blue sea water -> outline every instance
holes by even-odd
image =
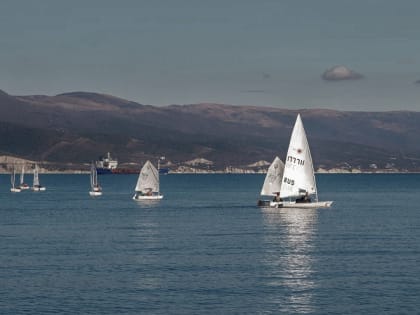
[[[131,199],[136,180],[136,175],[111,175],[98,177],[104,189],[104,195],[98,198],[88,197],[89,180],[87,175],[40,175],[41,183],[48,187],[46,192],[9,193],[9,176],[0,175],[0,314],[418,314],[420,308],[420,175],[372,174],[368,175],[317,175],[320,200],[334,200],[333,208],[316,210],[282,209],[259,209],[256,205],[264,175],[170,175],[161,177],[161,188],[166,198],[159,202],[140,203]]]

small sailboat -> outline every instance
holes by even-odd
[[[315,208],[330,207],[333,201],[319,201],[318,196],[312,158],[302,120],[300,114],[298,114],[292,133],[290,141],[284,168],[279,195],[279,200],[270,202],[270,207],[283,208]]]
[[[161,195],[159,189],[160,189],[159,184],[159,174],[157,169],[153,165],[150,161],[147,161],[142,168],[139,175],[137,183],[135,189],[135,193],[133,197],[134,200],[159,200],[163,198],[163,195]]]
[[[16,174],[15,168],[13,168],[13,170],[11,174],[11,187],[10,191],[13,192],[21,192],[21,189],[17,186],[15,186]]]
[[[92,162],[90,174],[90,178],[91,190],[89,191],[89,195],[92,196],[98,196],[102,195],[102,189],[98,182],[97,171],[95,166]]]
[[[270,201],[275,200],[276,196],[280,193],[282,178],[284,170],[284,164],[279,157],[276,156],[274,160],[270,166],[267,172],[263,186],[260,195],[263,196],[271,196],[270,200],[258,200],[258,206],[263,206],[261,207],[270,206]]]
[[[46,189],[47,188],[41,185],[40,186],[39,177],[39,169],[37,164],[35,164],[35,166],[33,176],[33,185],[32,190],[35,191],[45,191]]]
[[[24,182],[25,169],[25,165],[23,163],[20,175],[20,183],[19,188],[22,190],[26,190],[30,188],[28,184]]]

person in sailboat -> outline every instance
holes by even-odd
[[[280,194],[281,193],[277,192],[273,199],[273,202],[279,202],[283,201],[281,197],[280,199]]]
[[[152,196],[153,194],[153,192],[151,188],[149,188],[145,189],[145,190],[138,193],[138,195],[143,196]]]
[[[311,199],[307,191],[306,191],[304,195],[297,199],[296,198],[296,203],[310,203],[311,201]]]

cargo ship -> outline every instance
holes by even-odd
[[[118,160],[111,157],[110,152],[105,155],[107,156],[102,157],[97,161],[95,163],[96,169],[98,175],[111,174],[138,174],[140,170],[129,168],[118,168]],[[161,167],[160,160],[164,160],[166,158],[162,157],[158,159],[158,166],[159,174],[164,175],[169,174],[169,167]]]
[[[110,152],[109,151],[105,157],[101,157],[95,164],[97,172],[97,174],[111,174],[115,172],[118,166],[118,160],[112,158],[110,154]]]

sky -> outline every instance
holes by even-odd
[[[161,0],[71,0],[1,0],[0,5],[0,89],[12,95],[46,94],[51,95],[75,91],[85,91],[109,94],[141,103],[154,105],[187,104],[207,102],[240,105],[270,106],[290,109],[323,108],[346,110],[420,110],[420,76],[420,1],[414,0]],[[324,72],[335,65],[342,65],[364,77],[352,80],[328,81],[321,78]]]

